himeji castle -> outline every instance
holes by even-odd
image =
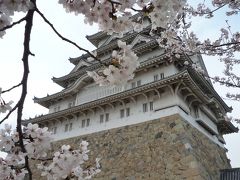
[[[111,63],[111,57],[112,51],[117,49],[117,39],[126,42],[138,56],[139,65],[136,70],[134,78],[125,84],[114,86],[99,86],[92,78],[87,75],[87,71],[95,71],[100,69],[104,66],[96,60],[87,61],[89,54],[84,54],[80,57],[68,59],[75,66],[70,73],[58,78],[53,78],[54,82],[63,87],[62,91],[40,98],[35,97],[33,101],[48,109],[50,113],[25,120],[23,124],[32,123],[37,123],[41,126],[47,126],[53,133],[53,145],[65,144],[78,145],[81,140],[87,140],[90,144],[90,156],[101,158],[101,172],[93,179],[110,180],[138,180],[142,179],[157,180],[181,180],[185,179],[194,180],[216,180],[220,178],[220,170],[231,168],[230,163],[226,155],[227,149],[224,147],[225,143],[223,135],[239,131],[231,123],[225,120],[226,113],[232,110],[225,103],[214,89],[209,79],[189,66],[185,62],[197,64],[207,73],[202,57],[198,54],[191,56],[182,54],[180,58],[169,57],[153,38],[149,35],[151,27],[147,26],[140,32],[129,32],[120,37],[101,32],[86,37],[96,47],[97,57],[104,63]]]

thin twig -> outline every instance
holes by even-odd
[[[7,120],[12,113],[13,112],[16,110],[18,104],[16,104],[8,113],[0,122],[1,125],[5,120]]]
[[[49,161],[53,160],[53,157],[47,158],[37,158],[31,157],[32,160],[45,161]]]
[[[6,90],[2,91],[2,94],[10,91],[22,85],[22,82],[20,82],[20,83]]]
[[[228,4],[224,4],[215,9],[210,12],[211,14],[220,9],[227,5]]]
[[[26,20],[26,16],[24,17],[19,20],[15,22],[14,22],[11,24],[0,29],[0,31],[3,31],[13,27],[14,26],[21,23],[22,22]]]
[[[213,80],[213,81],[217,82],[221,84],[225,84],[227,86],[236,88],[240,88],[240,86],[239,85],[224,81],[218,80],[217,80],[214,78],[207,75],[203,75],[206,77]]]
[[[210,47],[215,48],[225,46],[238,45],[240,45],[240,42],[236,41],[237,42],[231,42],[225,43],[218,45],[206,45],[206,47]],[[201,45],[202,45],[202,44],[201,43]]]

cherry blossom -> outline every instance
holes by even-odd
[[[51,132],[49,132],[47,127],[41,128],[39,128],[37,124],[32,125],[30,122],[26,128],[24,128],[24,131],[29,139],[26,139],[25,143],[25,147],[27,151],[29,157],[33,157],[37,158],[42,157],[46,157],[47,153],[46,155],[47,150],[49,150],[51,146],[50,147],[51,137]]]
[[[5,124],[4,129],[0,129],[0,150],[3,150],[8,153],[5,159],[0,158],[0,174],[3,179],[13,179],[20,180],[24,179],[25,175],[27,171],[23,165],[25,162],[25,157],[32,158],[32,160],[46,158],[48,152],[51,148],[51,134],[46,127],[41,129],[37,124],[29,124],[23,128],[23,133],[24,145],[27,152],[23,153],[19,144],[19,136],[17,132],[12,129],[11,125]],[[100,172],[99,160],[97,157],[95,166],[84,169],[83,165],[88,159],[88,142],[82,141],[80,144],[79,149],[74,150],[68,145],[63,145],[60,151],[55,152],[52,159],[52,163],[47,166],[46,162],[38,165],[38,167],[42,172],[42,176],[47,176],[48,179],[60,179],[69,177],[70,178],[77,177],[78,179],[89,178],[96,174]]]
[[[96,82],[97,83],[102,86],[107,85],[114,85],[123,84],[127,82],[128,80],[133,79],[134,75],[135,74],[133,74],[139,64],[137,55],[131,50],[131,46],[130,45],[126,45],[126,43],[119,40],[118,43],[118,47],[121,49],[118,51],[113,51],[111,56],[112,60],[111,59],[111,64],[100,72],[87,72],[89,76],[93,78]]]
[[[14,101],[10,101],[7,103],[5,102],[1,96],[2,90],[2,88],[0,88],[0,113],[6,113],[6,112],[11,110],[12,109],[11,105],[13,102]]]
[[[168,0],[170,1],[159,0],[155,1],[145,0],[115,1],[107,0],[100,1],[100,0],[95,1],[89,0],[84,1],[70,0],[59,0],[59,4],[60,4],[65,8],[67,12],[72,12],[76,14],[83,14],[85,17],[85,23],[93,24],[94,23],[98,23],[101,30],[106,31],[110,34],[114,32],[119,33],[123,33],[128,31],[133,28],[133,23],[131,18],[133,14],[130,10],[135,9],[136,6],[139,10],[145,12],[147,16],[151,19],[152,23],[152,28],[155,29],[158,27],[167,27],[174,19],[177,15],[181,13],[186,2],[185,0]]]
[[[88,179],[92,177],[94,175],[100,172],[100,170],[99,159],[96,159],[96,163],[95,167],[90,167],[86,169],[83,169],[82,164],[88,160],[88,154],[86,154],[90,151],[87,149],[88,143],[89,142],[83,141],[82,141],[78,150],[72,150],[70,146],[68,145],[64,145],[61,147],[61,151],[54,153],[53,162],[47,165],[46,163],[38,164],[38,170],[39,168],[42,172],[41,176],[47,176],[48,180],[55,179],[64,179],[68,177],[76,177],[79,179]]]

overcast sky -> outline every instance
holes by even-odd
[[[33,103],[32,99],[34,96],[41,97],[63,90],[59,86],[53,83],[51,79],[53,76],[60,77],[69,73],[74,66],[68,61],[68,57],[77,57],[83,53],[71,45],[59,39],[41,19],[37,14],[34,18],[34,23],[31,41],[31,50],[36,56],[30,58],[30,70],[28,94],[24,108],[24,118],[34,117],[37,114],[44,114],[48,112],[47,110],[39,105]],[[21,60],[23,48],[23,36],[24,24],[20,24],[12,29],[8,30],[6,35],[0,41],[0,86],[4,89],[8,88],[20,82],[22,75],[22,65]],[[40,0],[38,4],[39,8],[54,25],[59,32],[64,36],[74,41],[84,48],[92,50],[94,47],[86,40],[85,36],[96,33],[98,30],[97,26],[88,26],[83,23],[83,17],[69,14],[66,14],[63,8],[54,1],[44,0]],[[219,17],[216,21],[204,21],[199,19],[193,23],[193,27],[202,38],[207,37],[214,37],[224,22],[220,21],[225,19],[223,17]],[[240,148],[240,133],[224,136],[227,143],[226,147],[229,151],[228,156],[231,159],[232,167],[240,167],[240,158],[239,154]],[[210,75],[219,75],[222,73],[223,67],[214,57],[204,57],[205,62]],[[233,106],[234,110],[232,115],[239,117],[240,108],[239,102],[229,101],[225,101],[229,106]],[[13,99],[16,103],[20,93],[19,89],[14,91],[3,96],[6,101]],[[222,86],[214,86],[220,95],[220,96],[224,97],[228,89]],[[230,24],[236,29],[240,29],[239,25],[237,26],[236,19],[231,19]],[[14,124],[16,119],[13,117],[8,120],[8,122]],[[16,19],[20,18],[21,14],[20,13]],[[4,116],[0,115],[0,119]],[[237,92],[239,89],[233,91]]]

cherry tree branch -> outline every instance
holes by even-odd
[[[0,29],[0,31],[3,31],[11,28],[16,25],[21,23],[22,22],[26,20],[26,16],[17,21],[12,23],[13,24],[11,24]]]
[[[33,22],[33,17],[35,9],[30,9],[27,14],[26,16],[26,20],[24,36],[24,43],[23,41],[24,49],[22,59],[24,72],[23,73],[22,82],[21,80],[22,86],[22,91],[21,96],[16,106],[17,106],[17,126],[16,128],[20,138],[19,137],[19,142],[21,149],[23,153],[26,153],[26,151],[23,139],[22,124],[22,117],[23,107],[27,93],[27,86],[29,71],[29,55],[33,54],[30,51],[30,40]],[[30,168],[29,163],[28,156],[25,156],[25,166],[28,172],[28,176],[29,180],[32,180],[32,172]],[[31,1],[34,5],[36,4],[36,0],[31,0]]]
[[[62,40],[67,42],[78,48],[80,50],[85,52],[91,57],[96,60],[100,63],[105,65],[101,60],[96,57],[88,50],[81,47],[76,43],[68,39],[60,34],[53,25],[44,15],[37,7],[36,10],[36,11],[44,21],[48,24],[58,37],[62,39]]]
[[[218,47],[229,46],[240,45],[240,42],[236,41],[237,42],[231,42],[225,43],[218,45],[208,45],[205,47],[217,48]]]
[[[45,162],[46,161],[52,161],[53,159],[53,157],[45,158],[33,158],[32,156],[31,160],[37,160]]]
[[[2,94],[10,91],[22,85],[22,82],[20,82],[20,83],[6,90],[2,91]]]
[[[222,8],[228,4],[224,4],[215,9],[210,12],[211,14]]]
[[[5,120],[7,120],[9,117],[17,108],[17,106],[18,108],[17,103],[7,114],[0,122],[1,125]]]

